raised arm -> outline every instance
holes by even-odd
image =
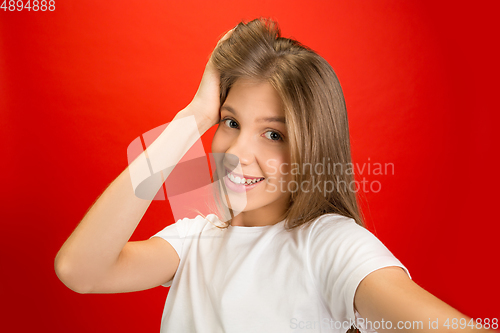
[[[207,65],[197,93],[190,104],[176,115],[174,119],[155,141],[111,183],[94,204],[71,235],[62,246],[55,259],[55,271],[60,280],[71,289],[80,293],[112,293],[136,291],[151,288],[169,281],[175,273],[179,262],[178,255],[169,243],[157,237],[147,240],[135,242],[128,241],[152,201],[138,198],[134,193],[131,174],[150,174],[148,165],[140,162],[146,158],[166,167],[175,165],[195,141],[207,130],[218,122],[219,114],[219,82],[220,76],[210,60]],[[156,189],[148,189],[156,193],[162,184],[158,183]],[[165,180],[168,176],[168,172],[162,175]],[[229,37],[230,31],[221,40]]]

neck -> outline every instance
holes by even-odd
[[[276,205],[268,205],[254,210],[244,211],[235,216],[232,220],[231,225],[236,226],[250,227],[261,226],[273,225],[281,221],[285,218],[286,208],[281,210],[277,209]]]

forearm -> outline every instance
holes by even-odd
[[[418,333],[449,332],[461,332],[465,333],[482,332],[494,332],[490,330],[484,329],[484,325],[479,324],[425,290],[412,281],[400,267],[387,267],[372,272],[362,280],[356,292],[355,301],[355,307],[363,319],[360,319],[362,323],[370,322],[370,326],[380,333],[392,333],[395,329]]]
[[[111,183],[94,204],[62,247],[56,257],[55,264],[56,271],[61,280],[73,290],[86,290],[106,274],[117,261],[123,248],[128,241],[150,204],[151,200],[158,191],[171,170],[180,160],[185,153],[212,124],[208,123],[203,119],[193,118],[193,111],[189,107],[179,112],[169,125],[151,145],[141,154]],[[137,197],[134,191],[138,181],[147,176],[151,176],[151,167],[154,173],[160,172],[162,176],[157,182],[148,183],[147,194],[147,199]]]

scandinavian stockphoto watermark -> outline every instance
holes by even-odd
[[[297,192],[299,191],[307,193],[318,191],[324,194],[335,192],[366,192],[379,193],[382,189],[382,183],[379,179],[380,176],[393,176],[395,171],[394,163],[386,163],[372,162],[370,157],[367,162],[359,163],[342,163],[330,161],[330,158],[324,158],[320,163],[304,163],[300,164],[296,163],[280,163],[273,159],[267,160],[267,166],[271,171],[270,176],[266,180],[269,192]],[[285,180],[284,177],[289,176],[306,175],[310,175],[309,180],[302,181],[290,180]],[[344,180],[344,175],[350,175],[353,179],[349,181]]]

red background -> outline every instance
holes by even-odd
[[[353,158],[356,163],[394,163],[394,175],[364,175],[368,181],[381,181],[381,192],[367,194],[364,209],[369,227],[408,268],[415,282],[468,316],[486,318],[499,317],[498,253],[497,166],[498,139],[493,114],[497,113],[498,65],[498,22],[493,2],[375,1],[271,1],[255,0],[247,3],[219,1],[57,1],[54,12],[0,12],[0,134],[2,191],[1,196],[1,332],[158,332],[167,289],[162,287],[130,294],[83,295],[72,292],[57,279],[52,266],[56,253],[100,193],[127,165],[126,149],[129,143],[142,133],[170,121],[178,110],[186,106],[195,92],[208,57],[220,35],[241,21],[267,15],[278,20],[286,37],[293,37],[316,50],[332,64],[344,89],[351,128]],[[173,221],[168,201],[155,201],[131,239],[143,240]],[[203,139],[208,153],[213,129]]]

